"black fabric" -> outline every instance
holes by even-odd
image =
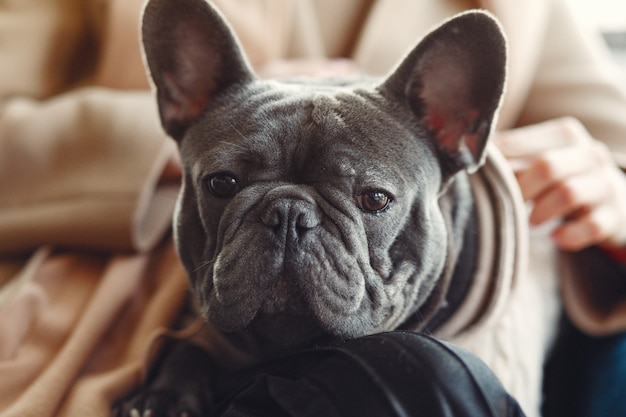
[[[390,332],[347,341],[339,345],[319,348],[293,354],[241,372],[219,382],[215,388],[219,404],[215,416],[226,417],[302,417],[323,416],[328,417],[367,416],[486,417],[520,417],[524,415],[514,399],[509,396],[485,364],[468,352],[423,334],[404,332]]]
[[[585,354],[587,337],[581,332],[563,315],[556,342],[547,360],[544,374],[543,389],[544,400],[542,406],[542,416],[547,417],[587,417],[582,414],[584,375],[583,371],[590,358]]]

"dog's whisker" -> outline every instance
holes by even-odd
[[[246,147],[242,146],[242,145],[226,141],[220,141],[219,143],[237,148],[239,150],[243,151],[247,151]]]
[[[428,221],[432,224],[442,224],[446,226],[451,230],[454,228],[454,224],[449,222],[443,221],[430,220]],[[467,225],[464,230],[475,235],[479,235],[479,231],[477,228]]]
[[[233,125],[230,121],[226,121],[231,128],[242,138],[245,140],[247,140],[247,138]]]
[[[209,260],[205,261],[202,262],[194,268],[194,273],[200,271],[200,270],[209,266],[214,263],[214,259]]]

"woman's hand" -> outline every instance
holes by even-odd
[[[612,247],[626,245],[626,177],[614,162],[606,146],[593,138],[578,121],[572,118],[564,118],[496,134],[495,143],[512,165],[525,200],[533,203],[530,219],[531,225],[539,225],[552,220],[560,220],[559,225],[550,233],[554,241],[563,250],[577,251],[592,245],[602,244]]]

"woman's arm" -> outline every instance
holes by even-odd
[[[43,101],[16,98],[6,101],[0,113],[0,252],[25,250],[44,244],[66,245],[104,249],[147,249],[155,244],[169,226],[178,184],[159,182],[161,173],[175,155],[175,148],[166,137],[159,124],[153,98],[149,92],[123,92],[97,88],[83,88]]]

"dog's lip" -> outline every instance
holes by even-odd
[[[305,323],[313,323],[315,322],[310,315],[296,312],[284,312],[270,313],[262,311],[259,311],[252,321],[251,323],[258,323],[265,324],[266,321],[270,325],[284,325],[287,321],[291,322],[295,320]]]

